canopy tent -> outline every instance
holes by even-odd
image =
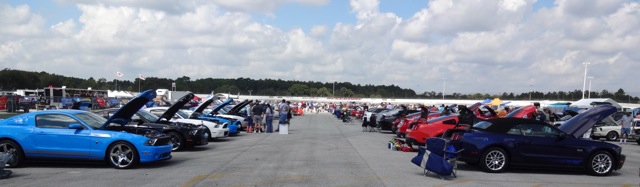
[[[108,97],[115,98],[131,98],[135,96],[130,93],[131,92],[119,91],[114,91],[108,90]]]
[[[571,104],[570,107],[581,108],[586,109],[590,108],[594,106],[605,104],[610,104],[614,106],[619,109],[623,108],[622,107],[622,106],[612,99],[608,98],[592,98],[588,99],[582,99],[578,101]]]
[[[487,98],[485,100],[480,103],[483,105],[485,105],[491,102],[491,99]]]
[[[496,98],[492,100],[489,104],[491,106],[500,106],[498,105],[502,104],[502,101],[498,98]]]

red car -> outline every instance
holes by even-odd
[[[401,121],[398,122],[397,129],[396,133],[398,137],[405,137],[414,125],[416,125],[419,118],[420,116],[420,112],[416,114],[408,115],[407,117],[403,118],[397,118]],[[427,118],[427,120],[441,116],[440,115],[440,113],[430,113]]]
[[[446,116],[442,116],[435,118],[427,120],[427,123],[419,123],[413,126],[411,130],[407,130],[406,142],[408,142],[412,144],[423,145],[425,144],[425,139],[432,137],[439,137],[449,129],[453,128],[458,122],[458,115],[456,114]],[[496,115],[494,111],[492,114],[486,114],[480,109],[481,103],[476,103],[468,107],[476,116],[478,119],[483,120],[497,118],[497,113]]]

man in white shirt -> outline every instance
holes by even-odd
[[[633,119],[633,117],[631,117],[631,112],[627,112],[618,122],[621,126],[621,135],[620,144],[626,144],[626,142],[627,138],[630,133],[631,128]]]

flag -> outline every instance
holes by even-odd
[[[141,80],[145,80],[146,78],[141,74],[139,74],[139,79]]]
[[[116,76],[118,77],[122,77],[123,75],[123,73],[122,73],[118,71],[117,73],[116,71]]]

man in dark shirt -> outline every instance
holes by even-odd
[[[255,126],[256,132],[256,133],[260,133],[264,132],[264,129],[262,128],[263,114],[265,110],[264,109],[262,105],[263,104],[256,104],[256,105],[252,107],[251,111],[252,111],[253,122]]]

